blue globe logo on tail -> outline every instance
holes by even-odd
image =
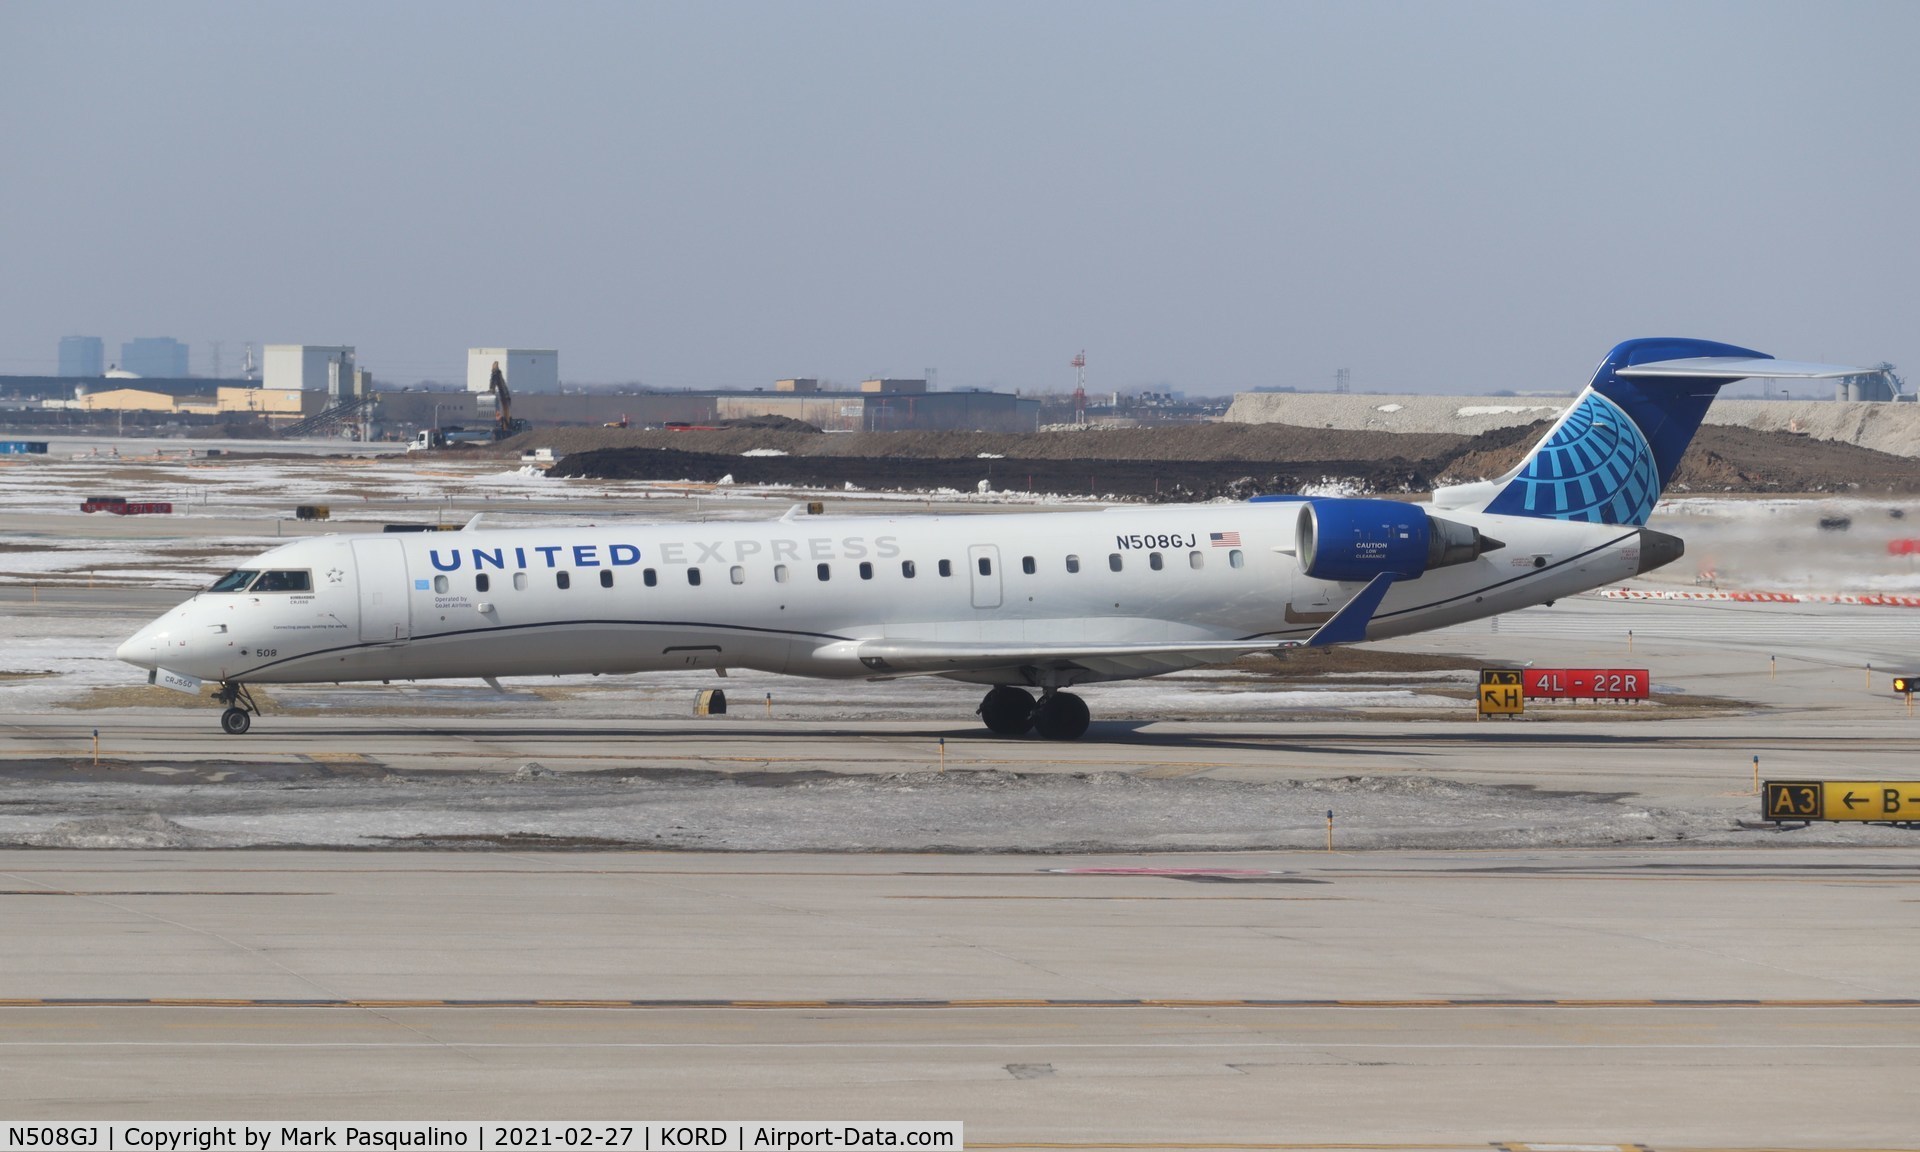
[[[1488,512],[1621,525],[1645,525],[1658,499],[1661,485],[1652,448],[1644,434],[1619,406],[1597,392],[1588,391],[1487,507]]]

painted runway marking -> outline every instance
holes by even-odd
[[[1611,999],[1589,998],[1549,999],[1456,998],[1262,999],[1236,998],[1094,999],[1014,998],[932,999],[903,998],[683,999],[481,999],[274,998],[0,997],[0,1009],[130,1007],[286,1009],[385,1009],[408,1008],[459,1009],[734,1010],[828,1009],[845,1010],[1056,1009],[1251,1010],[1396,1010],[1425,1009],[1534,1010],[1640,1009],[1655,1010],[1920,1009],[1920,998],[1826,999]]]
[[[1307,902],[1347,901],[1351,898],[1326,896],[1148,896],[1078,895],[947,895],[925,894],[921,895],[890,895],[882,898],[896,900],[958,901],[1078,901],[1082,902],[1223,901]]]
[[[335,1049],[654,1050],[716,1049],[921,1051],[925,1050],[1046,1051],[1083,1050],[1156,1051],[1278,1050],[1299,1051],[1350,1050],[1389,1051],[1654,1051],[1773,1052],[1796,1051],[1920,1051],[1920,1043],[1853,1044],[1756,1042],[1752,1043],[1420,1043],[1285,1041],[1075,1042],[1035,1041],[620,1041],[448,1041],[174,1041],[170,1040],[26,1041],[0,1040],[0,1048],[40,1049],[163,1048],[328,1050]]]

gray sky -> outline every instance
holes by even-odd
[[[1167,385],[1205,394],[1273,384],[1323,388],[1346,366],[1356,389],[1466,391],[1576,386],[1618,339],[1679,334],[1732,341],[1788,358],[1898,363],[1919,381],[1920,3],[1305,4],[1138,3],[106,4],[9,0],[0,24],[0,373],[51,372],[60,335],[166,336],[189,342],[198,373],[218,338],[231,375],[241,342],[352,343],[379,379],[458,378],[468,345],[558,347],[565,380],[752,387],[782,376],[938,375],[942,387],[1071,388],[1073,353],[1087,349],[1090,389]]]

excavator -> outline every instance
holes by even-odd
[[[408,452],[436,450],[457,446],[504,440],[531,427],[527,420],[514,418],[511,413],[512,395],[498,361],[493,363],[488,389],[496,398],[496,415],[491,430],[469,430],[458,427],[420,429],[407,448]]]
[[[512,418],[512,395],[499,362],[495,361],[492,366],[488,389],[497,399],[493,440],[500,441],[529,429],[531,424],[526,420]]]

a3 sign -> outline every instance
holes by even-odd
[[[1764,818],[1775,821],[1838,821],[1900,823],[1920,822],[1920,781],[1767,781],[1762,790]]]

